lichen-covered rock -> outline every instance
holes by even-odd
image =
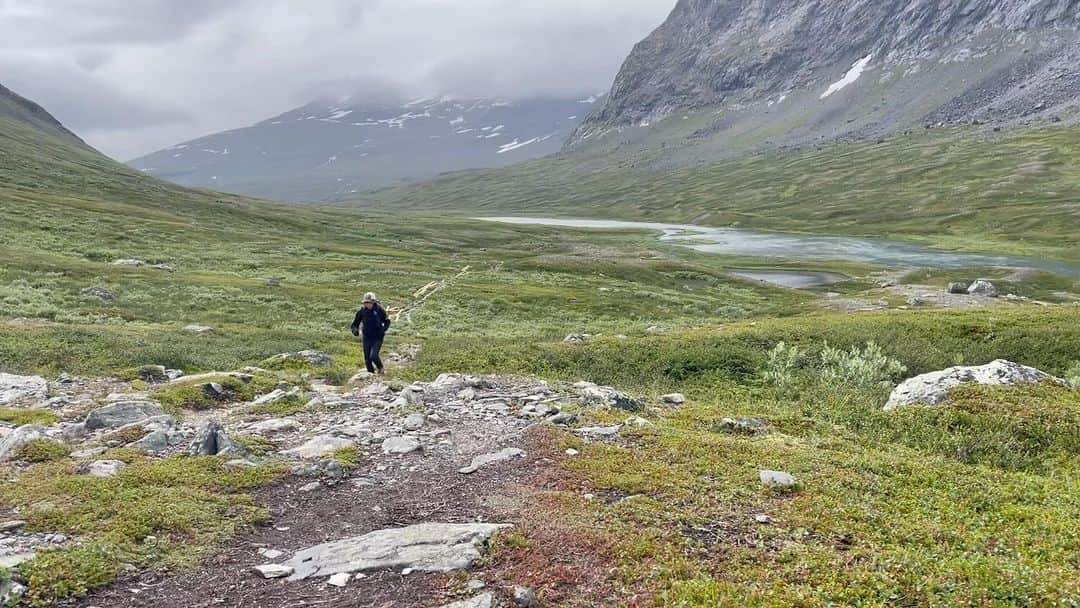
[[[921,404],[935,405],[947,401],[949,390],[962,384],[1009,385],[1049,381],[1064,385],[1065,382],[1037,369],[1004,360],[997,360],[982,366],[958,366],[909,378],[895,388],[883,409],[890,410],[900,407]]]
[[[160,404],[148,401],[121,401],[94,410],[89,413],[85,421],[86,429],[90,431],[115,428],[143,421],[149,418],[166,415]]]

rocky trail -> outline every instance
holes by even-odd
[[[558,485],[557,460],[574,456],[552,449],[551,428],[575,425],[578,413],[597,406],[638,412],[643,404],[611,388],[587,383],[553,385],[535,379],[445,374],[432,381],[404,384],[359,377],[347,387],[332,386],[315,379],[305,386],[284,384],[250,401],[174,418],[154,399],[156,391],[176,385],[197,387],[202,392],[228,392],[222,381],[252,382],[267,371],[252,367],[235,373],[188,376],[163,369],[162,385],[140,392],[121,380],[3,376],[4,406],[53,410],[59,423],[0,428],[0,456],[17,468],[34,466],[19,460],[20,447],[45,437],[68,444],[86,476],[121,476],[126,463],[102,457],[107,448],[136,447],[158,458],[184,454],[224,456],[236,468],[283,462],[289,471],[281,480],[256,492],[256,501],[268,509],[271,520],[238,537],[202,567],[192,571],[133,573],[71,605],[105,607],[118,606],[438,606],[458,600],[474,601],[468,605],[529,605],[530,589],[514,589],[512,582],[474,572],[452,583],[442,573],[469,569],[483,557],[493,536],[534,515],[522,513],[528,493]],[[15,512],[3,514],[11,520],[0,542],[0,558],[10,567],[33,557],[36,551],[69,546],[80,541],[62,534],[22,534]],[[580,428],[573,432],[599,440],[614,438],[622,425]],[[287,415],[272,415],[273,405],[291,402],[306,404]],[[642,418],[629,415],[627,424],[649,424]],[[300,355],[319,363],[318,352]]]

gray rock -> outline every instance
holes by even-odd
[[[265,405],[277,403],[289,398],[300,396],[302,392],[299,387],[294,387],[288,390],[280,389],[276,389],[269,393],[256,398],[252,403],[255,405]]]
[[[341,588],[346,586],[351,578],[351,573],[338,573],[333,575],[328,578],[327,583],[332,586]]]
[[[644,409],[645,404],[611,387],[605,386],[600,386],[590,383],[580,383],[575,386],[583,402],[590,404],[597,404],[630,412],[638,412]]]
[[[38,425],[25,425],[17,428],[0,440],[0,462],[10,459],[21,447],[34,440],[45,438],[48,428]]]
[[[214,333],[214,329],[212,327],[200,325],[189,325],[184,327],[182,331],[186,333],[198,335],[206,335]]]
[[[283,578],[292,575],[294,571],[292,567],[284,565],[274,564],[266,564],[262,565],[256,566],[253,569],[265,579]]]
[[[585,427],[577,429],[575,432],[584,436],[600,438],[608,438],[617,436],[622,427],[619,425],[614,426],[603,426]]]
[[[245,431],[252,434],[263,435],[269,435],[287,432],[298,431],[301,427],[297,421],[291,419],[281,418],[273,418],[253,423],[245,427]]]
[[[576,333],[567,335],[562,342],[569,344],[580,344],[588,342],[592,340],[592,335],[588,334],[581,334]]]
[[[85,468],[86,474],[93,477],[99,477],[103,478],[112,477],[118,474],[122,469],[126,467],[126,463],[116,460],[100,460],[89,463]]]
[[[546,421],[552,424],[566,426],[574,424],[577,420],[577,416],[569,413],[562,412],[551,417]]]
[[[494,596],[490,593],[485,593],[474,597],[458,601],[442,606],[442,608],[492,608],[494,604]]]
[[[515,607],[520,608],[536,608],[539,604],[535,591],[530,587],[515,586],[513,590],[512,596]]]
[[[0,373],[0,407],[20,401],[40,401],[46,399],[48,390],[47,380],[39,376],[23,376]]]
[[[354,442],[350,440],[329,435],[319,435],[312,438],[300,446],[287,450],[282,451],[281,454],[306,460],[315,460],[331,454],[340,449],[355,446]]]
[[[974,295],[986,297],[998,297],[998,290],[992,283],[984,279],[979,279],[970,285],[967,291],[970,295]]]
[[[661,396],[661,400],[665,403],[671,405],[681,405],[685,403],[686,399],[684,395],[680,393],[672,393]]]
[[[137,375],[141,380],[152,383],[165,382],[169,380],[166,368],[161,365],[142,365],[136,369]]]
[[[301,362],[318,367],[323,367],[332,365],[333,361],[331,357],[324,352],[313,350],[304,350],[298,352],[284,353],[274,356],[266,361],[269,363]]]
[[[0,569],[12,570],[21,564],[34,558],[37,554],[33,551],[25,551],[18,553],[0,556]]]
[[[718,425],[721,430],[734,433],[753,434],[761,432],[768,428],[768,422],[759,418],[723,418]]]
[[[403,423],[403,428],[408,431],[418,431],[423,427],[426,421],[426,417],[422,414],[418,413],[413,413],[408,416]]]
[[[117,402],[94,410],[89,413],[85,421],[86,429],[91,431],[95,430],[116,428],[135,423],[141,422],[149,418],[166,415],[164,411],[157,403],[146,401],[128,401],[124,402]]]
[[[1009,385],[1030,383],[1051,382],[1065,386],[1065,381],[1036,369],[1005,360],[997,360],[982,366],[954,367],[909,378],[895,388],[883,409],[890,410],[900,407],[918,404],[936,405],[947,401],[949,390],[962,384]]]
[[[93,448],[89,448],[72,452],[69,456],[74,459],[79,459],[92,458],[102,454],[107,450],[103,447],[97,447]]]
[[[139,259],[117,259],[112,262],[112,265],[117,266],[121,266],[140,267],[146,265],[146,261]]]
[[[166,451],[170,447],[169,434],[163,431],[154,431],[149,433],[141,439],[129,445],[140,450],[141,449],[151,454],[160,454]]]
[[[299,491],[305,493],[309,493],[319,489],[322,487],[322,483],[318,481],[314,481],[304,485],[299,488]]]
[[[385,454],[392,455],[405,455],[420,450],[422,446],[418,439],[411,437],[395,436],[386,438],[382,444],[382,449]]]
[[[110,303],[116,301],[116,296],[106,289],[99,286],[92,287],[89,287],[81,290],[80,294],[84,296],[96,298],[104,302]]]
[[[947,287],[947,293],[957,295],[967,294],[969,286],[967,283],[959,282],[950,282]]]
[[[471,474],[482,468],[501,462],[520,457],[525,457],[528,453],[518,448],[506,448],[498,452],[480,455],[473,458],[470,465],[459,470],[460,474]]]
[[[761,470],[759,474],[760,481],[764,486],[774,488],[787,489],[795,487],[798,483],[795,477],[789,473],[781,471]]]
[[[467,569],[481,557],[481,549],[496,532],[510,526],[503,524],[456,524],[426,523],[407,527],[374,531],[364,535],[318,545],[298,552],[284,564],[295,570],[289,580],[302,580],[310,577],[388,569],[407,569],[424,572],[445,572]]]
[[[926,302],[922,297],[913,295],[913,296],[908,297],[907,301],[907,305],[911,307],[918,307],[923,306]]]
[[[248,454],[248,450],[227,436],[220,422],[214,421],[208,421],[197,433],[188,450],[189,454],[195,456],[212,456],[219,455],[237,458],[245,458]]]
[[[11,520],[0,523],[0,533],[10,533],[21,529],[26,526],[27,522],[23,520]]]
[[[275,560],[283,556],[284,556],[284,552],[275,549],[267,548],[262,548],[258,550],[259,555],[267,559],[271,560]]]
[[[19,605],[21,600],[28,590],[28,588],[15,580],[8,579],[0,583],[0,606],[12,606]]]
[[[361,384],[371,379],[375,375],[366,370],[362,370],[353,376],[349,379],[349,384]]]

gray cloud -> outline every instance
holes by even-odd
[[[631,46],[661,22],[676,0],[323,0],[305,3],[287,0],[0,0],[0,82],[44,105],[62,121],[105,152],[124,159],[204,134],[249,124],[323,96],[355,93],[380,98],[448,93],[513,97],[590,93],[606,89]]]

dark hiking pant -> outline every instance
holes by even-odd
[[[366,368],[368,372],[373,373],[384,368],[380,356],[380,352],[384,338],[370,338],[364,337],[363,342],[364,356]]]

